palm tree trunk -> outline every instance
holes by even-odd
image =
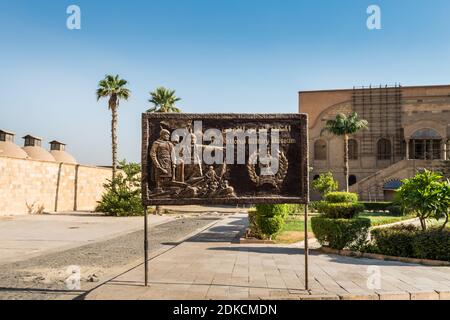
[[[114,180],[116,176],[117,166],[117,110],[115,100],[111,105],[112,118],[111,125],[112,146],[112,179]]]
[[[344,135],[344,171],[345,187],[345,191],[348,192],[349,192],[349,156],[348,141],[349,139],[348,135]]]

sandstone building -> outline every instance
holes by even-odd
[[[373,201],[390,200],[403,179],[411,177],[419,168],[440,169],[446,166],[448,155],[450,132],[450,85],[402,87],[397,86],[368,87],[339,90],[305,91],[299,92],[299,111],[309,114],[310,138],[311,180],[316,178],[321,173],[331,171],[342,187],[344,184],[343,165],[344,153],[343,138],[321,133],[327,119],[334,119],[338,113],[358,112],[359,116],[369,122],[369,129],[358,133],[350,137],[349,146],[350,172],[349,182],[351,186],[351,191],[359,193],[361,199]],[[318,198],[313,192],[312,198]]]

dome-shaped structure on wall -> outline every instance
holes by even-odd
[[[22,138],[25,139],[25,143],[23,149],[28,155],[29,157],[30,158],[34,160],[49,161],[55,162],[55,158],[47,151],[43,148],[41,147],[42,139],[40,138],[29,135],[26,136]]]
[[[14,133],[2,130],[0,130],[0,156],[9,157],[13,158],[26,159],[28,156],[26,152],[24,150],[14,143]]]
[[[54,157],[57,162],[72,164],[77,164],[77,162],[75,158],[69,153],[65,151],[65,144],[61,142],[55,140],[50,142],[51,147],[50,150],[50,154]]]

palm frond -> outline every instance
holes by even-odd
[[[125,79],[121,79],[119,75],[106,75],[105,78],[99,81],[97,91],[96,90],[97,100],[99,100],[102,98],[110,98],[115,95],[119,101],[121,99],[128,100],[131,95],[131,91],[125,86],[129,83]],[[115,102],[118,104],[118,101]]]
[[[180,98],[175,96],[175,90],[167,89],[163,87],[157,87],[154,91],[150,92],[150,97],[151,97],[148,101],[153,104],[152,108],[147,111],[152,112],[164,113],[175,112],[180,114],[181,110],[175,106],[175,103],[181,100]]]
[[[322,130],[321,135],[325,132],[330,133],[334,135],[341,136],[354,134],[363,129],[368,129],[368,121],[359,118],[357,113],[353,113],[347,117],[345,114],[339,113],[335,119],[328,120]]]

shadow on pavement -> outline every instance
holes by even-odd
[[[271,247],[267,246],[261,247],[233,246],[235,247],[212,247],[207,249],[210,250],[222,251],[245,252],[249,252],[267,254],[280,254],[295,255],[304,254],[304,249],[299,248],[285,247]],[[311,252],[310,255],[317,255]]]
[[[231,221],[226,225],[222,225],[214,226],[186,240],[185,242],[238,242],[239,238],[244,234],[248,224],[248,220],[245,216],[241,218],[236,218]]]

